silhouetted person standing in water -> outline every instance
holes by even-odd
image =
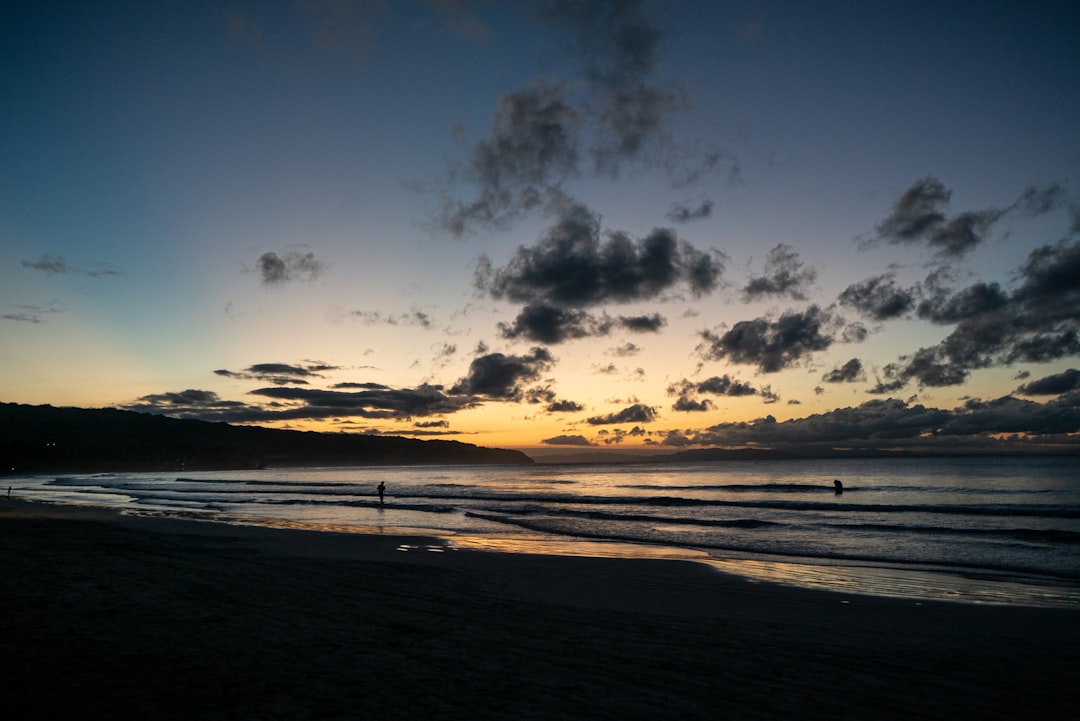
[[[385,482],[380,482],[377,487],[377,491],[379,498],[380,504],[384,503]]]
[[[843,495],[843,485],[840,480],[836,479],[834,482],[835,491],[835,495]]]

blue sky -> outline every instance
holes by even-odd
[[[288,427],[439,437],[522,448],[669,448],[764,444],[1033,446],[1072,444],[1078,427],[1080,284],[1080,99],[1075,91],[1077,11],[1062,3],[904,4],[737,2],[526,2],[298,0],[291,2],[13,3],[0,13],[0,401],[125,408],[179,416]]]

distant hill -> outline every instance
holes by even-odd
[[[669,461],[674,454],[671,450],[656,452],[642,452],[631,450],[615,450],[583,448],[579,450],[528,449],[528,453],[537,464],[598,464],[621,463],[656,463]]]
[[[736,449],[708,448],[683,451],[663,457],[664,462],[766,461],[825,459],[885,459],[967,457],[973,456],[990,457],[1068,456],[1079,455],[1077,446],[1060,447],[1044,446],[1029,448],[1015,448],[1002,443],[995,446],[985,443],[966,445],[954,444],[938,446],[926,445],[907,448],[854,448],[838,449],[823,445],[804,444],[800,446],[770,449],[764,448],[748,448]]]
[[[266,467],[357,465],[488,464],[528,464],[534,461],[519,451],[487,448],[449,440],[416,440],[402,437],[292,431],[179,419],[112,409],[87,409],[0,403],[0,473],[26,473],[236,469]]]

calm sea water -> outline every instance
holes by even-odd
[[[19,495],[29,499],[119,507],[129,512],[182,514],[214,521],[298,525],[317,529],[396,533],[421,529],[446,536],[451,547],[555,553],[692,558],[752,579],[876,594],[1000,603],[1080,607],[1080,459],[1074,458],[931,459],[567,465],[294,469],[219,472],[111,474],[9,479]],[[378,503],[376,485],[386,483],[385,504]],[[843,481],[843,495],[834,493],[834,478]]]

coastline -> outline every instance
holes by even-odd
[[[746,581],[689,561],[541,556],[449,549],[435,537],[351,534],[240,526],[158,517],[124,516],[106,509],[0,501],[0,558],[4,580],[0,606],[7,629],[0,637],[0,657],[17,660],[6,673],[7,703],[33,709],[32,717],[109,718],[530,718],[827,718],[1066,717],[1075,710],[1075,691],[1080,679],[1080,610],[990,606],[851,595]]]

